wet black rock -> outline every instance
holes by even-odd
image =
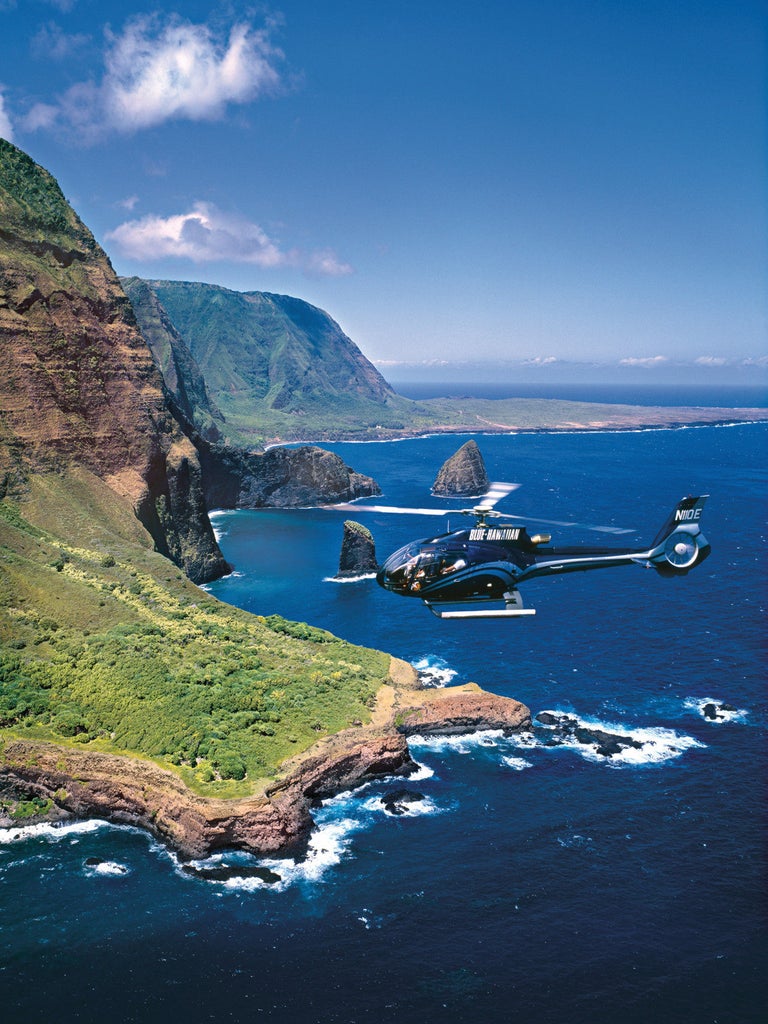
[[[408,805],[422,801],[424,798],[423,794],[406,789],[390,790],[382,796],[382,802],[385,809],[388,813],[395,815],[401,815],[406,813]]]
[[[234,878],[257,878],[268,884],[275,884],[281,881],[281,876],[269,869],[264,867],[221,863],[216,865],[206,866],[188,864],[182,865],[182,871],[186,874],[208,881],[224,882]]]
[[[722,703],[708,702],[702,706],[702,714],[706,719],[717,720],[724,718],[726,714],[738,711],[734,706],[727,703]]]
[[[546,731],[538,730],[537,737],[544,746],[556,746],[574,742],[587,746],[594,746],[597,753],[610,758],[628,748],[641,749],[644,744],[627,735],[615,734],[596,727],[586,726],[576,718],[565,714],[544,711],[537,714],[534,720],[534,726],[545,727]]]

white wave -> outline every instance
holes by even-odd
[[[407,780],[410,782],[422,781],[433,777],[435,773],[432,768],[420,762],[416,761],[417,766],[417,770],[407,776]]]
[[[95,819],[90,819],[61,825],[44,822],[32,825],[4,828],[0,830],[0,845],[4,845],[34,839],[50,842],[58,842],[65,839],[76,840],[80,835],[92,833],[103,828],[110,827],[107,822]]]
[[[517,757],[510,755],[501,757],[501,763],[507,767],[517,771],[521,771],[527,768],[533,767],[531,762],[521,757]]]
[[[686,708],[695,711],[702,716],[705,720],[714,724],[719,724],[731,722],[744,722],[748,716],[748,711],[744,709],[739,709],[721,700],[713,698],[708,698],[689,697],[683,703]]]
[[[432,654],[418,659],[411,663],[419,675],[422,686],[441,688],[449,685],[458,673],[453,669],[442,659]]]
[[[599,752],[600,741],[584,742],[575,737],[563,737],[557,747],[575,751],[588,760],[614,767],[625,765],[637,766],[647,764],[661,763],[681,756],[687,750],[697,747],[702,748],[706,746],[692,737],[667,728],[658,726],[627,728],[615,723],[584,719],[569,712],[566,716],[579,728],[599,730],[629,744],[620,750],[608,755]],[[542,749],[554,749],[549,745],[540,743]],[[539,724],[538,728],[557,728]]]
[[[442,809],[429,797],[423,796],[419,800],[405,801],[394,801],[398,809],[397,811],[390,811],[386,805],[384,796],[369,798],[364,805],[366,809],[374,812],[383,813],[389,817],[417,817],[444,813]]]
[[[557,842],[561,847],[569,849],[589,848],[589,846],[593,841],[591,837],[578,834],[564,837],[557,837]]]
[[[208,517],[212,527],[217,544],[228,532],[224,527],[224,520],[229,517],[236,514],[238,510],[230,509],[219,509],[208,512]]]
[[[479,747],[496,746],[498,741],[504,737],[503,730],[479,730],[475,732],[456,735],[437,735],[423,736],[418,734],[407,737],[409,746],[434,752],[441,753],[449,751],[464,754],[468,754]]]
[[[325,577],[323,578],[323,582],[337,583],[340,584],[355,583],[376,578],[376,573],[366,573],[360,575],[340,577],[341,576]]]
[[[306,856],[298,861],[292,858],[260,860],[260,865],[270,869],[280,876],[282,881],[268,887],[280,891],[291,885],[304,882],[315,883],[321,881],[327,872],[341,862],[349,846],[353,834],[365,826],[360,819],[343,818],[329,821],[318,827],[312,834],[309,841]],[[237,886],[238,879],[232,879],[225,883],[229,888],[254,888],[253,883],[258,879],[245,879],[242,886]]]
[[[86,863],[85,868],[86,874],[100,876],[109,876],[113,877],[120,876],[124,876],[130,874],[130,869],[124,864],[114,861],[100,861],[93,864]]]
[[[245,578],[247,574],[241,571],[233,570],[232,572],[221,577],[212,583],[197,584],[198,588],[199,589],[207,593],[211,593],[215,591],[215,585],[223,581],[233,579]]]

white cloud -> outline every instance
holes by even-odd
[[[222,118],[229,103],[246,103],[278,88],[281,79],[276,67],[283,55],[269,43],[268,30],[257,30],[247,22],[236,23],[225,37],[207,25],[191,23],[175,16],[163,22],[158,15],[136,17],[127,23],[121,35],[108,32],[102,80],[81,82],[71,87],[53,103],[36,104],[28,115],[25,125],[29,130],[59,126],[74,132],[80,138],[91,142],[110,131],[133,132],[175,119],[214,120]]]
[[[707,356],[702,356],[695,359],[694,362],[696,365],[708,367],[721,367],[728,364],[729,360],[723,357]]]
[[[549,365],[558,361],[556,357],[552,356],[539,356],[527,359],[522,361],[522,365],[529,366],[540,366]]]
[[[305,270],[311,275],[324,276],[344,276],[352,273],[353,269],[349,264],[341,262],[331,250],[326,249],[309,255],[304,263]]]
[[[91,37],[85,34],[67,34],[53,21],[41,27],[32,40],[31,46],[33,55],[40,59],[52,59],[63,60],[69,58],[91,42]]]
[[[2,87],[0,87],[0,137],[9,142],[13,142],[13,127],[8,113],[5,106],[5,102],[3,94]]]
[[[263,268],[298,267],[311,274],[326,276],[336,276],[352,273],[352,268],[339,260],[329,249],[304,255],[298,250],[285,250],[257,224],[225,214],[212,204],[197,201],[189,212],[165,217],[150,215],[124,223],[108,233],[107,238],[115,243],[122,253],[129,258],[148,261],[166,258],[179,258],[201,263],[220,261],[253,264]]]
[[[116,202],[116,206],[129,211],[133,211],[133,210],[139,201],[139,197],[136,195],[132,195]]]
[[[619,365],[626,366],[631,366],[651,368],[657,367],[665,364],[669,361],[667,356],[660,355],[652,357],[630,357],[624,358],[619,361]]]
[[[389,359],[373,359],[372,361],[376,366],[393,367],[430,367],[457,366],[464,365],[465,361],[459,360],[450,360],[433,358],[435,359],[413,360]]]

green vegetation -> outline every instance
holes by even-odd
[[[252,616],[216,601],[190,583],[166,560],[105,529],[87,549],[31,523],[16,504],[0,501],[0,730],[108,752],[127,752],[150,758],[180,774],[198,793],[231,796],[251,791],[259,780],[274,775],[282,761],[357,720],[368,721],[377,690],[388,676],[389,656],[351,645],[307,624],[289,622],[276,615]],[[52,497],[61,499],[64,487],[54,486],[30,509],[41,520]],[[66,522],[69,509],[62,507],[59,521]]]
[[[11,227],[22,221],[27,229],[32,227],[36,236],[49,243],[67,239],[70,245],[73,233],[90,248],[95,245],[91,235],[84,227],[66,200],[55,178],[37,164],[26,154],[5,140],[0,139],[0,191],[4,191],[3,227]]]
[[[250,448],[271,439],[304,440],[350,436],[377,437],[383,430],[397,432],[414,427],[428,430],[435,420],[415,403],[399,396],[326,312],[299,299],[262,292],[241,293],[208,284],[123,278],[121,282],[132,303],[140,325],[161,368],[168,362],[168,352],[180,349],[162,322],[165,315],[192,355],[183,370],[186,390],[194,406],[192,415],[195,422],[206,423],[211,414],[190,366],[201,373],[217,416],[216,424],[229,442]]]

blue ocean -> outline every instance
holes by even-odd
[[[372,578],[335,582],[345,512],[314,509],[225,512],[213,517],[233,574],[208,588],[219,599],[256,612],[280,614],[327,628],[351,641],[384,649],[415,664],[430,686],[472,682],[525,702],[533,712],[556,711],[636,739],[636,745],[611,758],[578,741],[551,747],[541,733],[511,738],[494,733],[411,742],[420,772],[405,783],[390,778],[329,800],[316,810],[316,830],[305,858],[264,860],[281,878],[273,885],[245,873],[217,882],[188,876],[170,851],[139,831],[89,821],[58,829],[42,826],[0,833],[0,1007],[8,1023],[240,1021],[288,1024],[394,1024],[535,1021],[539,1024],[748,1024],[766,1019],[766,599],[768,426],[751,424],[664,431],[476,436],[491,478],[521,484],[500,508],[526,517],[631,527],[638,543],[650,542],[683,494],[711,494],[701,522],[713,555],[686,578],[669,580],[637,567],[531,581],[522,593],[537,615],[502,621],[439,621],[417,601],[384,592]],[[465,439],[453,436],[384,443],[328,445],[354,467],[377,478],[386,504],[451,506],[429,495],[437,470]],[[407,541],[432,534],[440,520],[359,513],[375,537],[379,560]],[[552,526],[556,542],[604,544],[604,535]],[[382,795],[404,784],[415,796],[402,815],[388,811]],[[253,866],[253,858],[238,854],[217,856],[213,863]]]

